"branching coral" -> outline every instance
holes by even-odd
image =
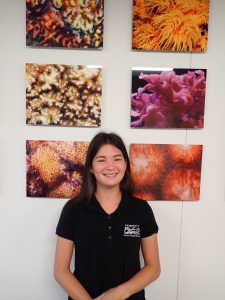
[[[101,120],[101,102],[102,80],[102,72],[101,68],[91,68],[84,66],[56,65],[49,65],[27,64],[26,67],[26,120],[27,124],[78,126],[100,126]]]
[[[163,1],[159,0],[134,0],[133,11],[133,49],[138,49],[158,51],[194,51],[198,52],[207,50],[208,28],[209,0],[167,0]]]
[[[176,74],[176,72],[185,71],[182,69],[174,69],[177,71],[163,71],[158,74],[150,74],[140,73],[139,78],[147,82],[143,87],[139,87],[137,91],[132,94],[131,101],[132,108],[131,113],[131,126],[134,127],[157,128],[203,128],[204,120],[205,88],[206,90],[206,70],[187,70],[181,74]]]
[[[102,48],[103,44],[103,29],[104,7],[104,0],[81,0],[77,1],[71,0],[26,0],[26,20],[27,46],[63,47],[72,48]]]

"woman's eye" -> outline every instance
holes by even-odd
[[[96,160],[96,162],[104,162],[106,160],[101,159],[100,160]]]
[[[116,158],[115,161],[122,161],[122,158]]]

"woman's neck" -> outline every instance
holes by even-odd
[[[105,190],[97,190],[95,195],[98,201],[104,210],[109,214],[113,213],[117,208],[121,200],[121,191],[118,189],[107,190],[109,189]]]

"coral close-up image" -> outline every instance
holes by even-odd
[[[132,42],[132,48],[135,50],[158,51],[194,52],[207,52],[208,32],[209,6],[210,2],[209,0],[133,0],[133,19]]]
[[[89,142],[74,141],[76,142],[58,141],[28,140],[26,143],[27,168],[26,175],[27,180],[26,187],[28,197],[39,197],[62,198],[71,198],[79,193],[82,180],[84,165]]]
[[[76,0],[78,1],[70,0],[26,0],[26,46],[45,47],[83,48],[94,48],[101,49],[103,46],[103,32],[104,10],[104,0]]]
[[[130,144],[130,154],[131,172],[134,183],[135,196],[147,201],[152,200],[200,200],[200,194],[201,167],[202,161],[202,145],[156,144]]]
[[[206,79],[207,69],[177,69],[177,68],[165,70],[155,69],[142,69],[132,68],[132,84],[131,107],[131,127],[136,128],[204,128],[204,122],[205,98],[206,90]]]
[[[101,109],[102,87],[102,67],[62,65],[50,64],[30,64],[26,64],[26,123],[34,125],[54,125],[63,126],[98,127],[101,125]]]

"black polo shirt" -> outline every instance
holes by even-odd
[[[141,238],[146,237],[158,232],[158,228],[151,208],[147,202],[133,197],[123,196],[119,206],[116,211],[109,215],[104,210],[94,196],[89,203],[73,200],[69,200],[64,207],[56,230],[56,234],[64,238],[74,241],[75,245],[75,269],[74,274],[81,283],[93,298],[97,297],[105,291],[122,283],[128,280],[140,270],[140,263],[139,254]],[[145,300],[144,289],[129,298],[129,300]]]

